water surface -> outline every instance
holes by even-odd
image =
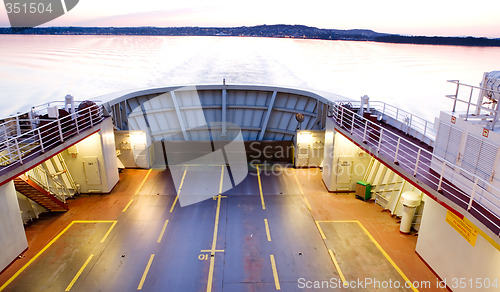
[[[123,90],[174,85],[199,84],[221,84],[225,77],[227,84],[256,84],[288,86],[332,92],[355,100],[366,94],[373,99],[385,101],[431,120],[443,109],[452,109],[444,95],[454,93],[454,86],[447,83],[446,79],[456,79],[477,85],[485,71],[500,70],[500,48],[391,44],[365,42],[258,38],[220,37],[105,36],[48,36],[0,35],[0,115],[5,116],[52,100],[62,100],[67,93],[81,100]]]

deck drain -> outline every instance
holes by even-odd
[[[300,255],[303,255],[303,253],[301,252],[297,253]]]
[[[123,258],[127,255],[123,254],[122,253],[121,258]]]

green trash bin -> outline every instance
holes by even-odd
[[[368,182],[362,181],[357,181],[356,190],[356,196],[364,200],[365,201],[370,199],[371,197],[371,186]]]

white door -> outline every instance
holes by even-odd
[[[98,157],[96,156],[85,156],[84,159],[83,164],[84,162],[84,168],[87,184],[92,185],[100,185],[101,183],[100,173],[99,168]]]
[[[351,182],[351,173],[353,158],[350,156],[340,156],[338,159],[337,167],[337,171],[336,175],[338,184],[347,184]]]

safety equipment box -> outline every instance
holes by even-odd
[[[357,181],[356,188],[356,196],[364,200],[365,201],[370,199],[371,197],[371,186],[368,182],[362,181]]]

